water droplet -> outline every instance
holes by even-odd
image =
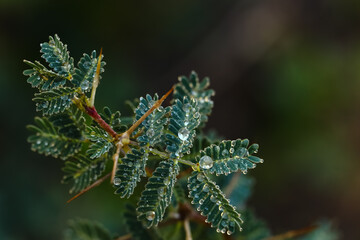
[[[221,231],[222,234],[223,232],[223,235],[226,231],[226,229],[224,227]]]
[[[153,129],[152,128],[148,129],[148,131],[146,133],[147,136],[151,138],[153,137],[155,133]]]
[[[188,139],[190,133],[188,129],[186,128],[181,128],[178,133],[178,136],[180,140],[184,141]]]
[[[210,200],[212,202],[216,202],[216,199],[214,195],[211,195]]]
[[[37,144],[41,144],[41,140],[37,140],[36,143]]]
[[[44,108],[47,108],[49,104],[49,103],[50,102],[46,101],[41,105],[43,109]]]
[[[228,219],[228,214],[226,212],[222,212],[221,215],[223,219]]]
[[[157,190],[160,197],[162,197],[164,194],[164,188],[158,188],[158,190]]]
[[[213,167],[213,162],[212,158],[206,155],[205,154],[202,158],[201,156],[199,163],[201,168],[205,169],[209,169]]]
[[[232,233],[229,229],[227,232],[227,235],[231,235]]]
[[[115,177],[113,182],[115,186],[116,186],[120,185],[121,181],[121,179],[117,177]]]
[[[236,143],[236,141],[234,140],[232,141],[231,142],[231,146],[234,147]]]
[[[247,170],[243,170],[243,172],[242,170],[243,174],[247,174]]]
[[[146,219],[150,221],[152,221],[155,217],[155,212],[153,211],[150,211],[146,212]]]
[[[204,200],[202,199],[201,200],[200,198],[199,203],[201,206],[204,202]]]
[[[216,232],[220,233],[220,229],[217,229]]]
[[[230,148],[230,153],[233,154],[234,152],[234,148]]]
[[[201,182],[205,179],[205,176],[203,174],[199,173],[197,176],[197,180]]]
[[[197,111],[194,115],[194,118],[199,118],[200,117],[200,113],[198,112]]]
[[[165,178],[163,182],[166,186],[170,184],[170,180],[171,179],[167,178],[166,179]]]
[[[203,190],[205,192],[209,192],[209,188],[208,185],[204,185]]]
[[[222,152],[222,156],[227,157],[229,155],[229,151],[226,149],[225,148]]]
[[[188,113],[191,109],[191,105],[189,103],[185,103],[187,104],[184,104],[182,109],[183,109],[184,112]]]
[[[85,80],[86,81],[84,81],[80,84],[80,88],[84,91],[88,90],[90,86],[90,83],[89,82]]]

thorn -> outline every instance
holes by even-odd
[[[75,199],[82,195],[91,189],[99,185],[106,179],[109,177],[110,177],[111,173],[108,173],[108,174],[99,179],[89,186],[84,189],[80,192],[68,200],[67,203],[69,203]]]
[[[117,148],[115,154],[113,156],[113,166],[112,170],[110,183],[112,184],[114,180],[117,168],[119,157],[120,152],[122,147],[122,143],[120,141],[116,144]]]

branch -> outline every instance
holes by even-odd
[[[101,117],[98,113],[94,106],[87,106],[85,105],[84,107],[85,111],[90,117],[94,119],[94,121],[98,123],[100,126],[102,128],[114,138],[117,138],[117,134],[118,135],[111,127],[111,126],[106,123]]]
[[[282,240],[299,236],[306,234],[313,231],[314,230],[318,227],[317,225],[313,225],[301,229],[293,230],[287,232],[274,236],[264,239],[267,240]]]

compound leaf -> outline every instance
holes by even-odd
[[[112,139],[110,135],[105,131],[102,129],[95,126],[88,126],[85,133],[86,137],[93,143],[91,144],[86,152],[92,159],[97,158],[110,151],[113,147]]]
[[[28,142],[31,143],[31,149],[41,154],[50,155],[54,157],[59,157],[63,159],[67,159],[68,157],[72,156],[80,150],[82,145],[82,140],[70,138],[58,133],[57,130],[51,122],[46,118],[35,117],[35,125],[31,125],[27,126],[28,129],[34,131],[36,134],[28,137]]]
[[[173,161],[162,161],[159,165],[155,170],[153,174],[149,179],[146,185],[144,190],[141,195],[137,210],[138,212],[138,220],[143,221],[145,225],[149,228],[152,226],[157,226],[158,223],[163,219],[165,211],[167,207],[170,203],[173,192],[173,187],[176,181],[176,177],[179,172],[179,168],[178,164]]]
[[[122,125],[121,120],[121,114],[119,111],[113,112],[111,111],[109,107],[104,107],[103,109],[103,113],[100,113],[101,117],[110,125],[115,132],[124,132],[126,127],[127,126]]]
[[[65,233],[65,240],[113,240],[109,231],[103,227],[100,223],[88,220],[82,219],[78,219],[74,220],[70,220],[69,223],[69,227]]]
[[[36,110],[38,111],[42,111],[44,116],[45,115],[50,115],[62,112],[69,108],[72,104],[72,98],[74,97],[76,90],[72,88],[68,87],[63,87],[65,88],[53,89],[51,90],[38,93],[35,94],[35,98],[33,98],[33,101],[36,102]]]
[[[55,33],[54,37],[49,36],[49,42],[47,42],[40,44],[41,48],[41,53],[43,53],[42,58],[46,60],[49,64],[49,65],[54,71],[60,75],[70,79],[72,78],[71,73],[74,69],[73,58],[70,57],[67,49],[67,45],[61,42],[59,37]]]
[[[133,134],[136,134],[142,131],[142,134],[137,139],[141,145],[151,144],[149,146],[153,146],[158,143],[162,140],[161,138],[163,134],[164,126],[168,121],[166,114],[170,112],[170,107],[164,109],[161,105],[151,113],[140,125],[139,130]],[[153,98],[148,94],[145,98],[141,97],[140,98],[138,107],[135,110],[135,119],[136,121],[140,119],[154,104],[159,98],[156,93]]]
[[[87,54],[83,54],[83,56],[77,64],[78,68],[75,69],[75,72],[73,77],[72,82],[74,86],[79,87],[85,92],[90,91],[96,71],[97,66],[98,58],[96,55],[96,51],[94,49],[90,56]],[[103,73],[104,71],[105,62],[101,61],[100,73]]]
[[[227,175],[232,172],[236,172],[239,170],[246,174],[248,170],[255,168],[257,163],[262,163],[263,159],[253,156],[253,154],[257,153],[259,147],[258,144],[253,144],[248,147],[249,143],[247,139],[242,140],[238,139],[233,141],[227,140],[223,141],[218,144],[217,145],[213,144],[201,151],[200,150],[200,155],[196,157],[196,161],[201,163],[202,159],[211,158],[213,162],[213,166],[208,170],[210,173],[223,174]]]
[[[228,199],[224,195],[217,185],[212,181],[208,177],[205,172],[200,172],[194,171],[188,179],[188,183],[189,195],[192,199],[192,204],[194,204],[198,211],[207,217],[207,222],[210,222],[212,227],[216,228],[217,232],[226,233],[229,235],[235,232],[236,227],[242,230],[240,225],[243,222],[239,214],[234,207],[230,204]]]
[[[154,230],[155,229],[148,229],[143,227],[142,223],[137,220],[136,210],[134,206],[127,204],[125,207],[124,217],[125,217],[126,224],[132,236],[132,239],[141,240],[158,240],[162,239],[158,235]]]
[[[189,77],[183,76],[179,77],[179,82],[176,86],[174,92],[174,98],[182,100],[184,96],[186,96],[191,99],[196,99],[197,103],[198,101],[199,112],[201,115],[201,126],[205,126],[202,124],[208,121],[208,115],[210,115],[214,104],[210,98],[215,95],[214,90],[210,89],[206,89],[210,86],[210,81],[207,77],[200,81],[196,72],[192,71]]]
[[[70,193],[76,193],[84,189],[90,185],[98,179],[102,174],[105,169],[106,163],[106,158],[98,158],[94,160],[89,159],[87,156],[82,155],[74,156],[74,159],[66,161],[65,165],[62,169],[65,174],[63,178],[62,182],[65,183],[73,182],[73,186],[70,190]]]
[[[132,152],[127,154],[125,158],[122,159],[122,163],[118,164],[116,175],[114,181],[114,186],[117,187],[115,194],[119,194],[123,198],[128,198],[132,195],[137,184],[141,180],[141,176],[146,176],[145,168],[149,153],[149,148],[140,148],[139,150],[133,149]]]
[[[182,101],[176,99],[175,103],[172,107],[171,117],[168,129],[171,133],[165,134],[167,147],[166,149],[170,154],[170,158],[175,158],[182,157],[184,153],[190,153],[190,148],[192,147],[192,143],[196,133],[195,129],[199,126],[200,122],[200,113],[198,112],[198,108],[196,100],[192,99],[191,100],[185,96]]]

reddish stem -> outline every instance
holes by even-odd
[[[111,127],[111,126],[106,123],[101,117],[96,110],[94,106],[92,107],[87,106],[85,105],[84,107],[87,114],[95,120],[102,128],[114,138],[117,138],[117,134]]]

